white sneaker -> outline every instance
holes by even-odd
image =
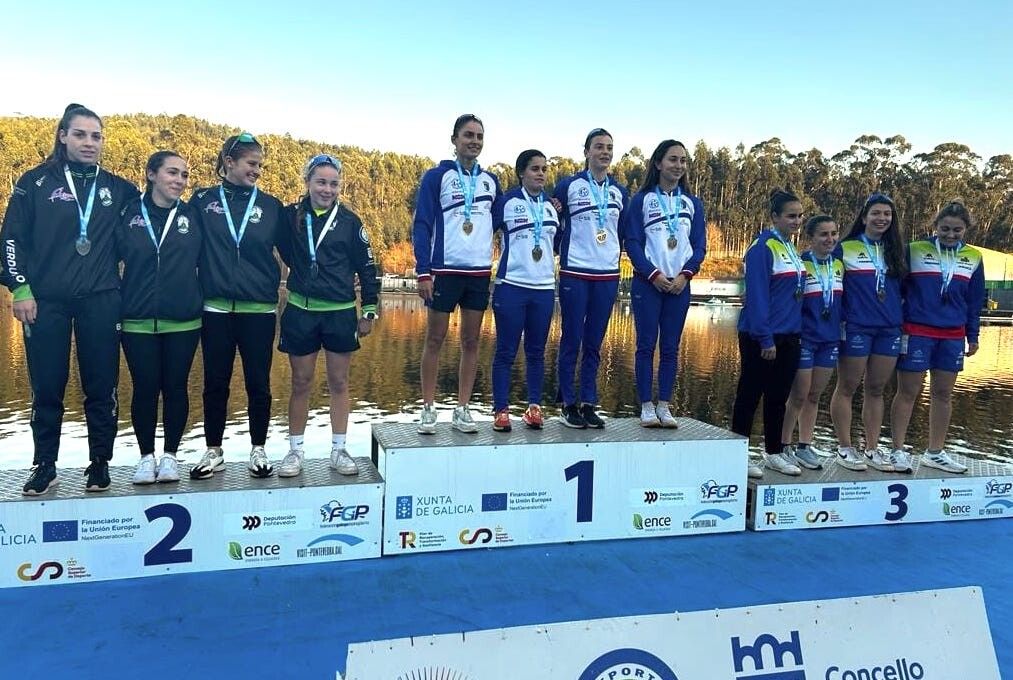
[[[304,453],[302,449],[294,449],[289,452],[282,460],[278,467],[278,473],[279,477],[294,477],[301,474],[304,457]]]
[[[179,482],[179,477],[178,462],[175,456],[165,453],[160,457],[157,473],[157,481],[161,483]]]
[[[790,447],[785,447],[780,454],[764,454],[763,459],[765,466],[777,472],[791,476],[797,476],[801,474],[801,468],[795,464],[793,455]]]
[[[142,455],[132,480],[133,484],[140,485],[144,485],[151,484],[156,482],[156,463],[154,454]]]
[[[251,477],[260,478],[266,478],[274,475],[274,469],[268,458],[263,446],[252,446],[248,467]]]
[[[810,444],[808,448],[813,454],[820,458],[830,458],[834,457],[834,453],[829,451],[822,450]]]
[[[678,428],[678,423],[676,418],[672,415],[669,404],[660,402],[656,408],[656,415],[661,427],[672,429]]]
[[[889,455],[889,459],[893,466],[893,471],[900,473],[910,473],[913,471],[911,457],[902,449],[894,449]]]
[[[762,479],[764,475],[762,467],[758,464],[750,463],[748,466],[748,471],[747,473],[749,478],[758,479]]]
[[[855,471],[867,471],[867,463],[859,456],[854,448],[849,446],[845,446],[838,447],[837,463],[844,468]]]
[[[467,405],[462,405],[455,408],[453,414],[452,427],[457,430],[463,433],[476,433],[478,429],[471,415]]]
[[[217,472],[222,471],[225,467],[224,457],[221,447],[209,447],[199,462],[190,471],[190,478],[194,480],[199,480],[211,478]]]
[[[436,430],[437,416],[437,412],[432,404],[424,404],[417,426],[417,432],[421,434],[434,434]]]
[[[649,402],[643,404],[640,419],[640,426],[647,428],[656,428],[661,426],[658,413],[653,403]]]
[[[921,465],[956,474],[962,474],[967,472],[968,468],[964,465],[955,461],[944,451],[934,454],[926,450],[921,456]]]
[[[358,468],[355,462],[344,448],[335,447],[331,449],[330,460],[330,467],[343,475],[358,475]]]
[[[893,472],[894,468],[889,454],[885,455],[877,448],[870,453],[867,449],[864,453],[868,466],[880,471],[887,472]]]

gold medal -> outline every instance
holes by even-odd
[[[470,235],[473,230],[473,223],[467,218],[462,225],[462,229],[466,235]]]
[[[599,245],[604,245],[607,240],[607,232],[603,229],[599,229],[596,233],[596,240]]]
[[[667,245],[669,249],[675,249],[678,243],[678,242],[675,236],[669,236],[667,241]]]

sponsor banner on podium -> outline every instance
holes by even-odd
[[[863,482],[800,484],[756,485],[754,513],[750,524],[756,531],[884,524],[1008,518],[1013,517],[1013,476],[977,477],[957,477],[913,480],[901,478]]]
[[[574,678],[578,680],[694,680],[719,678],[733,680],[948,680],[952,679],[999,680],[1000,676],[980,588],[962,588],[945,590],[721,610],[552,624],[355,644],[349,646],[345,680],[444,678],[456,680],[513,680],[517,678]],[[902,635],[884,635],[882,631],[903,631]]]
[[[384,554],[496,547],[514,545],[742,531],[745,527],[746,473],[746,444],[744,440],[583,443],[420,448],[383,451],[386,485],[384,524]]]
[[[382,489],[381,483],[338,486],[87,498],[49,501],[19,501],[0,504],[0,587],[56,584],[139,577],[169,573],[194,572],[380,557]]]

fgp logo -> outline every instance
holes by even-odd
[[[465,528],[459,534],[459,542],[463,545],[473,545],[477,542],[482,544],[486,544],[492,541],[493,535],[492,531],[487,528],[481,528],[472,533],[469,529]]]
[[[399,534],[400,545],[401,549],[406,549],[408,548],[415,549],[415,544],[416,534],[412,531],[401,531]]]
[[[782,642],[769,633],[764,633],[757,637],[752,645],[742,645],[739,637],[731,637],[732,659],[738,680],[749,678],[761,678],[765,680],[806,680],[806,674],[802,666],[804,665],[799,634],[797,630],[790,633],[790,641]],[[791,655],[796,670],[773,672],[758,674],[765,669],[764,654],[765,647],[770,649],[774,667],[780,669],[785,667],[785,656]],[[747,657],[752,660],[753,674],[744,675],[744,661]]]
[[[736,484],[718,485],[714,479],[705,482],[700,487],[703,500],[722,499],[733,499],[738,489]]]
[[[54,580],[60,578],[64,572],[64,567],[59,562],[49,561],[41,564],[32,572],[32,565],[28,563],[21,564],[16,572],[19,579],[28,582],[38,580],[48,573],[49,580]]]
[[[658,680],[678,680],[676,674],[666,663],[656,656],[643,650],[632,648],[625,648],[611,651],[597,658],[582,672],[577,680],[612,680],[630,678],[638,678]]]
[[[327,504],[321,506],[320,511],[323,522],[330,523],[338,520],[347,522],[356,521],[364,518],[368,513],[369,509],[369,505],[344,506],[336,500],[332,500]]]
[[[986,483],[986,496],[995,497],[1009,495],[1013,489],[1013,483],[1009,482],[999,482],[998,480],[992,479]]]

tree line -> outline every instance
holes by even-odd
[[[912,146],[899,134],[885,139],[864,134],[846,149],[828,157],[817,148],[793,153],[776,137],[750,147],[712,149],[703,140],[691,149],[690,190],[704,201],[708,224],[708,249],[713,258],[740,256],[759,230],[768,223],[768,195],[773,187],[788,187],[801,197],[806,214],[827,213],[846,231],[866,196],[876,190],[894,198],[906,237],[917,237],[931,230],[931,218],[944,203],[959,196],[979,223],[968,239],[979,245],[1005,251],[1013,250],[1013,155],[996,155],[985,161],[964,144],[942,143],[930,151],[911,155]],[[299,173],[307,157],[322,152],[338,156],[344,164],[342,198],[360,215],[370,232],[377,257],[386,271],[410,270],[410,228],[418,180],[434,161],[423,157],[294,139],[289,135],[257,135],[266,151],[261,187],[286,202],[295,200],[304,192]],[[214,164],[224,139],[240,130],[188,116],[134,114],[106,116],[103,167],[140,185],[147,156],[159,149],[175,149],[190,162],[191,187],[215,185]],[[5,210],[17,177],[44,159],[52,147],[55,119],[0,116],[0,210]],[[647,157],[636,146],[615,159],[612,171],[618,181],[635,191],[644,179]],[[583,161],[553,155],[548,160],[547,188],[583,168]],[[506,188],[518,184],[511,164],[495,163],[488,166]]]

